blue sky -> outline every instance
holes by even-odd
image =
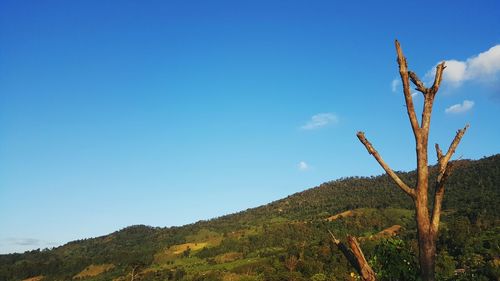
[[[475,159],[500,152],[500,4],[496,1],[442,1],[425,3],[420,1],[99,1],[0,1],[0,253],[55,246],[72,240],[103,235],[132,224],[160,226],[180,225],[258,206],[330,180],[353,175],[375,175],[383,172],[355,137],[356,131],[363,130],[388,163],[396,170],[412,170],[415,165],[413,141],[404,106],[395,58],[394,39],[399,38],[412,69],[425,79],[440,60],[449,60],[445,81],[435,104],[430,142],[447,146],[457,130],[467,123],[472,125],[455,155]],[[422,96],[414,97],[417,107],[422,104]]]

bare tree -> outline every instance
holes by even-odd
[[[444,61],[437,65],[433,85],[428,89],[414,72],[408,70],[406,59],[399,43],[396,39],[395,44],[400,75],[402,83],[407,112],[413,132],[416,145],[417,167],[417,175],[416,186],[411,187],[402,180],[398,176],[386,163],[365,136],[363,132],[358,132],[357,137],[400,189],[412,199],[415,205],[419,251],[420,277],[424,280],[434,280],[435,273],[436,243],[438,234],[442,202],[445,190],[445,184],[452,170],[453,166],[450,160],[469,125],[467,125],[462,129],[458,130],[445,155],[436,143],[435,147],[437,155],[438,171],[434,192],[434,201],[431,207],[428,201],[429,179],[428,156],[428,140],[432,109],[435,97],[439,89],[445,67]],[[410,86],[410,80],[416,87],[415,89],[424,95],[424,103],[420,124],[415,111]]]
[[[144,267],[144,264],[140,262],[138,262],[133,265],[131,273],[131,279],[129,280],[133,281],[140,280],[140,269]]]
[[[295,279],[294,272],[299,262],[299,260],[295,255],[291,255],[287,257],[284,262],[285,267],[288,269],[290,274],[289,281],[294,281]]]
[[[137,272],[136,271],[139,267],[139,265],[137,265],[132,268],[131,277],[131,281],[134,281],[137,276]]]
[[[284,262],[286,268],[291,272],[295,271],[296,268],[298,264],[298,260],[299,261],[295,255],[291,255],[287,257]]]

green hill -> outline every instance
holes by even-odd
[[[360,236],[363,249],[382,280],[414,280],[416,261],[415,223],[413,218],[412,203],[386,176],[373,177],[351,177],[328,182],[269,204],[237,213],[180,227],[161,228],[141,225],[132,226],[101,237],[74,241],[57,248],[31,251],[20,254],[0,255],[0,280],[89,280],[131,280],[133,273],[136,280],[348,280],[353,270],[343,256],[330,241],[328,229],[341,238],[348,234]],[[438,251],[438,277],[442,280],[499,280],[500,272],[500,154],[475,161],[463,160],[456,162],[456,168],[447,186]],[[399,176],[408,182],[414,181],[415,172],[401,172]]]

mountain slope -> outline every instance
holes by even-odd
[[[391,251],[408,254],[409,263],[384,274],[395,274],[396,278],[410,280],[414,276],[415,232],[412,203],[386,176],[373,177],[352,177],[329,182],[266,205],[229,215],[180,227],[162,228],[139,225],[129,227],[102,237],[80,240],[49,250],[37,250],[20,254],[0,255],[0,280],[20,280],[35,277],[41,280],[129,280],[136,274],[135,280],[282,280],[286,279],[307,280],[327,277],[331,280],[344,280],[352,270],[345,259],[331,244],[327,232],[328,228],[341,237],[348,233],[364,237],[362,245],[375,268],[390,260]],[[439,245],[438,269],[441,278],[467,278],[473,274],[482,278],[499,278],[499,251],[500,154],[475,161],[463,160],[456,162],[456,168],[449,182],[443,206],[443,222]],[[397,237],[388,239],[376,236],[380,231],[397,225],[402,227]],[[401,178],[408,182],[414,181],[415,172],[399,173]],[[332,216],[349,210],[353,211],[329,220]],[[389,267],[384,266],[379,270],[383,272]],[[463,274],[455,275],[457,269]]]

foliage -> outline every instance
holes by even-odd
[[[416,280],[417,274],[417,259],[413,250],[402,239],[396,238],[383,239],[375,248],[374,254],[370,262],[372,267],[377,274],[378,279],[383,281],[385,280],[389,281],[396,280]]]
[[[325,281],[327,280],[327,276],[325,274],[321,273],[316,273],[318,274],[314,274],[311,278],[311,281]]]

